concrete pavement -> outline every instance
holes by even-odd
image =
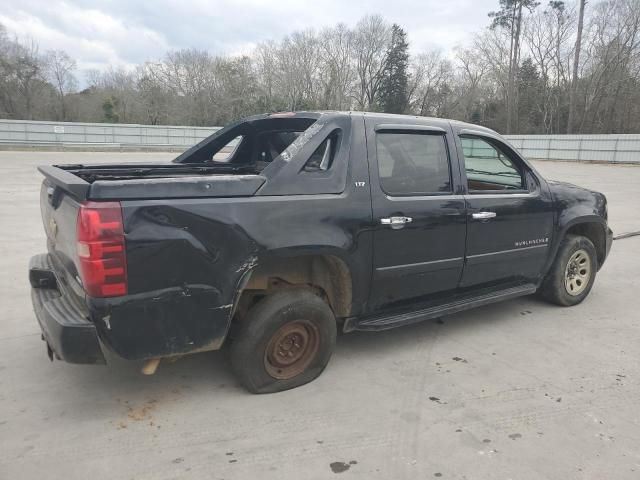
[[[85,161],[167,159],[173,154],[147,153],[66,153],[0,152],[0,302],[0,479],[256,479],[320,479],[343,478],[380,479],[640,479],[640,318],[636,302],[640,285],[640,236],[616,242],[588,300],[574,308],[560,308],[526,297],[387,332],[340,335],[334,357],[321,377],[307,386],[274,395],[250,396],[234,381],[224,351],[195,355],[160,367],[156,375],[147,378],[139,374],[139,364],[114,360],[109,366],[77,366],[48,361],[30,303],[26,264],[31,255],[44,251],[44,237],[39,214],[38,191],[41,178],[33,167],[43,163],[75,163]],[[640,167],[541,162],[536,165],[545,176],[601,190],[608,195],[611,224],[616,233],[640,229]]]

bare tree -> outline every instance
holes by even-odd
[[[495,86],[495,97],[500,100],[504,107],[498,115],[505,117],[504,121],[498,121],[493,127],[503,129],[506,125],[506,107],[507,103],[511,61],[511,56],[510,35],[506,32],[495,29],[490,29],[477,36],[474,40],[473,46],[473,50],[478,53],[486,64],[488,80]]]
[[[586,4],[586,0],[579,0],[579,5],[578,24],[576,38],[572,77],[569,101],[569,111],[567,123],[567,133],[572,133],[573,131],[575,108],[575,101],[578,78],[578,71],[579,67],[582,42],[582,36],[584,21],[584,13]]]
[[[4,108],[9,116],[20,117],[28,119],[34,119],[34,105],[36,98],[48,86],[43,75],[43,61],[36,43],[32,41],[25,43],[19,43],[17,39],[11,40],[4,34],[1,40],[2,55],[0,59],[0,70],[2,74],[2,94]]]
[[[308,108],[313,108],[318,97],[319,86],[318,77],[319,72],[318,45],[317,39],[312,31],[296,32],[290,36],[285,37],[276,50],[275,59],[276,59],[277,83],[281,95],[285,100],[287,109],[292,110]]]
[[[60,108],[59,119],[64,121],[69,119],[66,99],[67,95],[73,92],[77,87],[77,81],[73,73],[76,67],[76,62],[65,52],[60,50],[48,51],[46,57],[46,64],[47,76],[51,84],[55,87],[57,94]]]
[[[256,101],[257,85],[251,60],[248,56],[242,56],[235,58],[218,58],[215,64],[215,88],[213,92],[215,104],[221,106],[213,114],[213,121],[219,124],[225,124],[232,120],[254,113],[254,106]]]
[[[640,59],[640,0],[608,0],[595,6],[589,27],[589,38],[585,68],[581,76],[578,86],[584,105],[578,131],[602,131],[607,133],[619,130],[628,131],[628,126],[623,120],[619,112],[627,111],[635,105],[633,100],[638,100],[638,63]]]
[[[351,62],[354,49],[354,33],[344,24],[340,23],[336,27],[324,29],[320,34],[319,43],[322,65],[320,69],[320,78],[323,85],[323,93],[322,108],[341,110],[350,107],[350,100],[349,96],[355,77],[355,70]]]
[[[512,122],[517,104],[516,91],[514,87],[520,61],[521,45],[521,35],[524,10],[531,11],[537,7],[539,3],[534,0],[500,0],[500,10],[494,12],[490,12],[489,15],[492,19],[492,28],[501,28],[509,32],[510,37],[509,58],[509,62],[506,97],[506,134],[511,133],[513,125]]]
[[[437,50],[432,51],[420,54],[414,59],[412,66],[412,85],[410,89],[410,101],[414,111],[419,115],[435,115],[437,110],[441,89],[451,78],[453,71],[451,63],[448,59],[443,58],[442,52]]]
[[[146,64],[137,68],[136,73],[136,87],[140,97],[140,101],[144,117],[143,123],[154,125],[170,123],[169,121],[178,122],[182,119],[172,118],[172,114],[176,112],[174,105],[176,97],[169,92],[157,79],[150,70],[149,65]]]
[[[267,41],[259,44],[254,52],[254,61],[257,78],[258,98],[258,105],[265,111],[277,110],[284,108],[280,103],[277,97],[276,86],[277,81],[276,64],[276,56],[277,46],[274,41]]]
[[[364,110],[373,108],[380,84],[385,63],[386,50],[390,40],[391,29],[381,16],[366,16],[359,21],[356,27],[355,34],[354,62],[357,76],[357,83],[353,95],[356,101],[357,108]]]
[[[544,129],[546,133],[560,132],[560,118],[562,114],[562,94],[566,87],[567,77],[564,61],[569,59],[570,52],[568,46],[571,36],[573,23],[572,18],[572,10],[567,10],[564,2],[556,1],[551,1],[545,10],[536,12],[527,19],[523,32],[523,37],[525,41],[525,52],[530,55],[540,74],[542,83],[541,94],[536,102],[543,121]]]
[[[12,43],[9,38],[5,27],[0,23],[0,114],[4,117],[11,117],[16,110],[12,93],[12,82],[11,78],[13,73],[13,66],[10,57],[12,50]]]
[[[480,53],[474,48],[467,49],[458,49],[456,56],[459,65],[458,69],[459,73],[458,80],[456,84],[460,91],[458,95],[461,112],[461,118],[467,121],[472,121],[478,124],[482,119],[483,103],[485,103],[482,97],[483,83],[486,79],[486,75],[489,68],[488,64]]]
[[[206,51],[194,49],[185,49],[177,51],[168,52],[162,62],[151,62],[146,65],[151,78],[165,89],[181,99],[179,115],[188,125],[207,125],[210,121],[211,105],[210,101],[214,80],[214,69],[215,59]]]

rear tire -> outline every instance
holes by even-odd
[[[336,321],[332,311],[326,302],[311,292],[301,289],[290,289],[276,292],[267,296],[250,309],[238,329],[235,339],[231,346],[231,365],[237,377],[244,387],[253,393],[272,393],[286,390],[303,385],[317,378],[325,368],[333,352],[336,339]]]
[[[598,264],[597,254],[593,243],[587,238],[582,236],[569,234],[565,238],[560,247],[555,260],[539,291],[540,296],[551,303],[563,306],[572,306],[580,303],[587,297],[594,283]]]

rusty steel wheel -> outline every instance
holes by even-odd
[[[337,329],[335,316],[329,305],[314,292],[304,289],[286,289],[269,294],[251,308],[240,324],[236,336],[231,344],[231,365],[240,383],[253,393],[273,393],[301,386],[317,378],[327,366],[335,345]]]
[[[272,336],[265,351],[264,364],[267,373],[274,378],[284,380],[292,378],[303,372],[315,357],[319,349],[319,333],[317,327],[309,322],[301,320],[288,323],[279,328]]]

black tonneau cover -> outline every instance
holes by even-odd
[[[42,166],[37,168],[47,178],[52,187],[62,190],[79,201],[92,200],[127,200],[150,199],[252,196],[265,183],[265,177],[256,174],[236,175],[232,174],[230,169],[221,168],[217,174],[215,168],[207,170],[200,168],[189,174],[182,165],[170,164],[165,167],[147,165],[143,166],[133,164],[116,166],[84,166],[80,165],[60,166]],[[146,174],[159,169],[165,170],[164,175],[149,178]],[[138,178],[126,174],[127,169],[132,173],[136,170],[143,170]],[[105,178],[115,178],[115,180],[100,179],[102,174]],[[104,170],[108,170],[112,173],[108,176]]]
[[[228,197],[253,196],[266,180],[262,175],[216,175],[211,176],[174,177],[164,178],[143,178],[136,180],[95,181],[91,186],[88,199],[99,200],[165,199],[170,198]]]

